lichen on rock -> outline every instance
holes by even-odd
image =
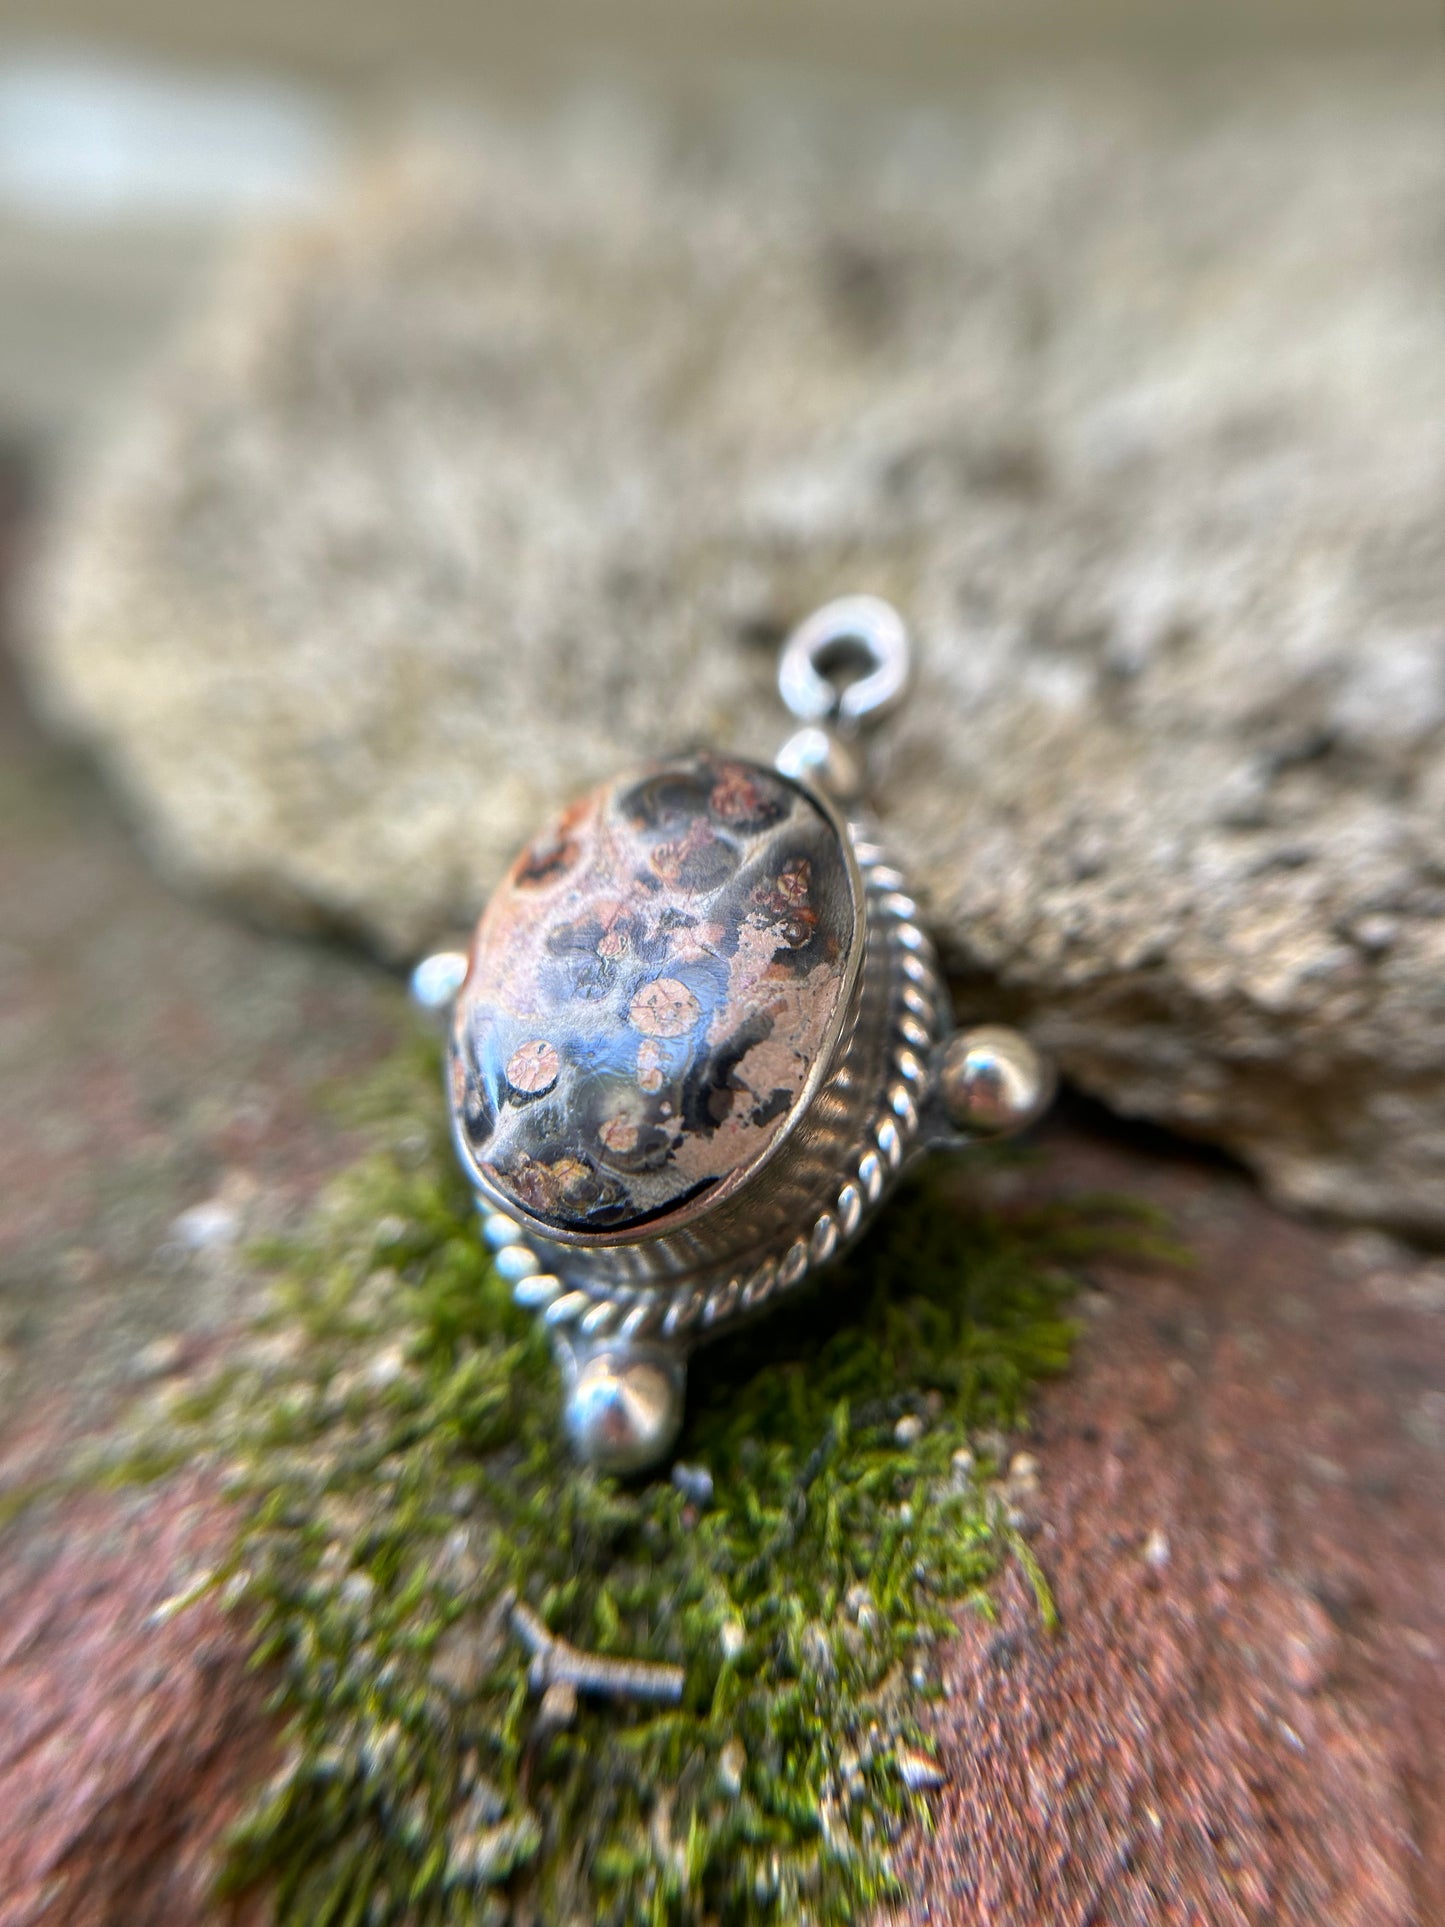
[[[170,1403],[160,1454],[219,1469],[244,1522],[234,1552],[209,1581],[249,1623],[288,1720],[288,1757],[233,1840],[228,1887],[269,1886],[280,1922],[845,1922],[892,1891],[891,1843],[934,1785],[920,1723],[932,1640],[1012,1553],[1038,1574],[985,1475],[1033,1380],[1065,1362],[1073,1262],[1139,1234],[1125,1206],[1106,1200],[1003,1218],[982,1207],[953,1168],[904,1199],[822,1295],[770,1319],[766,1346],[746,1332],[699,1356],[679,1477],[622,1485],[575,1465],[559,1439],[557,1381],[544,1336],[491,1268],[444,1140],[432,1055],[402,1057],[369,1090],[384,1142],[336,1185],[309,1229],[266,1255],[277,1277],[266,1323],[215,1375]],[[684,1668],[680,1705],[535,1696],[511,1619],[514,1600],[574,1647]]]

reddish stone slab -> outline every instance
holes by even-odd
[[[324,1101],[324,1092],[386,1052],[399,1026],[398,988],[342,953],[276,941],[181,900],[154,879],[84,771],[39,739],[18,698],[0,632],[0,1501],[65,1467],[79,1435],[107,1426],[148,1381],[191,1368],[254,1303],[258,1280],[242,1256],[246,1234],[286,1223],[357,1144]],[[152,1615],[226,1545],[234,1525],[207,1487],[187,1477],[145,1493],[101,1493],[20,1514],[0,1535],[0,1927],[186,1927],[217,1916],[207,1896],[220,1836],[276,1758],[263,1678],[249,1672],[245,1628],[208,1603],[158,1621]],[[0,615],[25,526],[0,454]]]
[[[938,1799],[935,1833],[912,1835],[904,1855],[913,1923],[965,1927],[1428,1927],[1445,1919],[1445,1469],[1445,1269],[1377,1241],[1323,1233],[1270,1211],[1233,1173],[1054,1134],[1047,1183],[1149,1192],[1171,1207],[1199,1258],[1192,1272],[1100,1270],[1075,1370],[1043,1395],[1027,1451],[1039,1462],[1039,1491],[1020,1495],[1062,1617],[1059,1632],[1047,1634],[1017,1573],[1002,1589],[998,1624],[967,1614],[944,1664],[949,1696],[933,1717],[950,1782]]]
[[[245,1630],[209,1600],[170,1614],[163,1610],[224,1549],[234,1524],[202,1482],[190,1477],[141,1495],[100,1495],[69,1503],[22,1539],[9,1535],[0,1576],[0,1927],[189,1927],[221,1917],[211,1893],[222,1836],[279,1757],[277,1723],[266,1709],[268,1681],[248,1668]]]
[[[1033,1543],[1063,1612],[1060,1633],[1045,1635],[1016,1575],[1001,1589],[997,1626],[969,1615],[944,1660],[951,1696],[935,1713],[947,1784],[932,1833],[913,1833],[899,1853],[917,1922],[1028,1927],[1431,1927],[1445,1912],[1445,1270],[1279,1218],[1231,1173],[1060,1130],[1048,1142],[1047,1183],[1151,1192],[1174,1209],[1200,1260],[1194,1273],[1100,1271],[1074,1372],[1043,1395],[1030,1451],[1040,1464]],[[173,1216],[239,1171],[300,1201],[344,1151],[344,1134],[318,1122],[317,1086],[383,1047],[392,1010],[364,974],[190,910],[161,892],[61,761],[35,749],[0,678],[0,971],[11,994],[0,1084],[0,1373],[11,1374],[0,1482],[53,1461],[57,1440],[38,1412],[39,1387],[64,1382],[93,1419],[112,1409],[136,1349],[188,1325],[197,1278],[155,1260]],[[206,1890],[220,1833],[276,1757],[262,1682],[245,1672],[243,1630],[204,1605],[156,1623],[151,1615],[209,1560],[227,1526],[213,1498],[192,1480],[142,1496],[98,1495],[12,1529],[0,1547],[0,1927],[188,1927],[207,1918]],[[638,1087],[660,1091],[669,1065],[666,1027],[638,1031]],[[546,1050],[518,1063],[519,1089],[546,1090]]]

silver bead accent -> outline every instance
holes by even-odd
[[[544,1321],[550,1328],[574,1323],[594,1302],[588,1293],[574,1289],[555,1299],[544,1314]]]
[[[579,1456],[602,1471],[621,1474],[644,1470],[666,1457],[676,1439],[682,1420],[685,1376],[679,1359],[663,1351],[640,1348],[614,1349],[604,1345],[593,1351],[575,1354],[564,1414],[567,1433]]]
[[[953,1036],[943,1051],[939,1088],[950,1121],[960,1130],[979,1135],[1002,1136],[1022,1130],[1046,1109],[1055,1089],[1055,1076],[1051,1065],[1021,1033],[1003,1026],[983,1026]]]
[[[658,1321],[658,1308],[644,1300],[631,1308],[623,1318],[618,1337],[628,1342],[647,1333]]]
[[[799,1282],[807,1270],[809,1261],[809,1248],[806,1240],[799,1238],[790,1245],[778,1267],[778,1284],[786,1289]]]
[[[524,1277],[515,1284],[512,1295],[517,1304],[526,1309],[545,1310],[560,1296],[563,1288],[560,1280],[553,1274],[540,1273]]]
[[[513,1220],[503,1214],[489,1211],[482,1215],[481,1225],[483,1238],[491,1250],[498,1252],[518,1242],[520,1238],[520,1230]]]
[[[663,1318],[661,1328],[663,1337],[669,1339],[687,1331],[696,1323],[703,1310],[704,1299],[700,1291],[695,1289],[673,1299]]]
[[[409,982],[409,994],[413,1006],[428,1017],[444,1020],[449,1013],[467,973],[469,960],[465,951],[446,950],[434,953],[422,959],[413,969]]]
[[[709,1294],[704,1305],[702,1316],[702,1324],[709,1327],[727,1318],[734,1308],[740,1295],[740,1284],[738,1278],[732,1278]]]
[[[511,1243],[497,1250],[494,1257],[494,1265],[500,1276],[514,1284],[540,1271],[542,1267],[533,1252],[522,1243]]]
[[[778,1266],[776,1260],[770,1258],[764,1262],[744,1288],[742,1298],[744,1305],[749,1308],[766,1302],[778,1285]]]
[[[845,1236],[851,1237],[858,1227],[862,1217],[862,1197],[857,1185],[849,1181],[838,1193],[837,1204],[840,1223]]]

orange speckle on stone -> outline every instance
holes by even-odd
[[[645,1037],[639,1046],[637,1060],[637,1082],[642,1091],[651,1094],[660,1090],[664,1081],[665,1065],[664,1051],[653,1037]]]
[[[632,1025],[647,1036],[670,1038],[681,1036],[693,1028],[699,1017],[701,1008],[697,998],[687,986],[675,978],[660,977],[642,986],[633,998],[629,1010],[629,1019]]]
[[[728,763],[720,766],[718,779],[711,792],[709,800],[710,808],[724,822],[730,825],[764,822],[781,814],[781,808],[771,796],[765,795],[756,778],[744,765]]]
[[[811,881],[811,864],[805,859],[801,859],[783,868],[777,879],[777,892],[784,902],[794,909],[802,908],[808,904]]]
[[[579,1159],[565,1156],[555,1160],[551,1168],[558,1189],[563,1199],[576,1199],[585,1196],[592,1182],[592,1174],[588,1166]]]
[[[505,1074],[509,1084],[523,1095],[538,1095],[550,1090],[557,1080],[561,1067],[559,1053],[547,1040],[537,1039],[524,1043],[515,1050],[507,1062]]]
[[[713,828],[705,819],[698,818],[692,822],[681,837],[658,845],[651,856],[651,868],[657,876],[672,885],[683,885],[688,876],[690,868],[703,853],[716,849],[718,841]]]

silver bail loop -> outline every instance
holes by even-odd
[[[911,677],[912,655],[908,630],[899,612],[888,602],[871,595],[852,595],[831,601],[810,615],[786,640],[779,664],[778,685],[785,707],[805,724],[829,724],[841,733],[850,734],[894,711],[906,695]],[[863,672],[846,679],[841,672],[860,666]]]

